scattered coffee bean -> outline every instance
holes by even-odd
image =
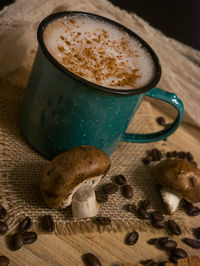
[[[152,226],[158,229],[163,229],[164,227],[164,221],[152,220],[151,223]]]
[[[189,152],[187,152],[186,155],[188,161],[193,161],[194,159],[193,155]]]
[[[162,152],[161,154],[160,150],[156,149],[152,149],[150,153],[151,157],[152,155],[153,161],[160,161],[162,157]]]
[[[151,239],[150,239],[146,242],[150,245],[157,245],[157,244],[159,240],[158,238],[153,238]]]
[[[196,166],[198,165],[197,162],[193,161],[191,161],[189,162]]]
[[[169,239],[169,237],[162,237],[158,238],[158,241],[157,241],[160,246],[162,246],[162,242]]]
[[[95,191],[96,197],[97,202],[99,203],[103,203],[108,201],[108,196],[104,191],[100,190],[99,191]]]
[[[151,259],[147,259],[149,260],[142,261],[141,264],[147,266],[156,266],[156,262]]]
[[[200,240],[193,239],[189,238],[184,238],[182,241],[189,246],[195,249],[200,249]]]
[[[170,240],[166,239],[166,240],[161,241],[161,243],[159,243],[162,248],[166,250],[171,250],[177,247],[177,245],[176,241],[172,240]]]
[[[176,248],[171,251],[172,252],[172,256],[175,257],[180,258],[184,258],[188,257],[188,256],[187,252],[183,249],[179,248]]]
[[[19,231],[21,232],[25,232],[29,230],[31,226],[31,220],[29,216],[25,217],[19,224]]]
[[[7,224],[5,222],[1,221],[0,222],[0,235],[1,235],[7,232],[8,228]]]
[[[133,197],[133,190],[131,186],[132,185],[124,185],[122,188],[122,194],[124,197],[129,199]]]
[[[200,208],[197,208],[199,207],[193,205],[193,204],[189,202],[184,199],[181,201],[181,204],[183,208],[188,216],[196,216],[200,214]]]
[[[159,211],[155,211],[150,214],[152,220],[163,221],[164,219],[163,214]]]
[[[181,159],[186,159],[186,153],[182,151],[180,152],[178,152],[178,157]]]
[[[141,219],[145,219],[146,220],[150,219],[150,214],[145,210],[141,208],[139,208],[137,212],[139,218]]]
[[[8,266],[10,263],[9,257],[8,259],[6,256],[0,256],[0,266]]]
[[[172,220],[168,220],[167,223],[167,227],[170,233],[177,235],[181,235],[182,233],[180,226],[174,221]]]
[[[126,184],[126,178],[122,175],[117,175],[114,180],[117,185],[122,185]]]
[[[138,232],[134,231],[130,233],[129,233],[127,237],[126,238],[126,243],[129,245],[134,245],[138,240],[139,236]]]
[[[111,221],[109,217],[96,217],[95,219],[96,223],[100,224],[101,225],[108,225],[112,222]]]
[[[137,210],[137,206],[133,203],[131,204],[129,204],[125,205],[125,209],[129,212],[131,213],[135,213]]]
[[[148,210],[152,208],[152,205],[150,200],[144,200],[140,202],[140,208],[145,209],[143,210]]]
[[[166,121],[165,121],[164,117],[157,117],[156,120],[159,125],[164,126],[166,125]]]
[[[100,266],[102,265],[100,261],[96,256],[91,253],[87,253],[82,256],[83,261],[86,266]]]
[[[118,186],[112,183],[108,183],[104,185],[103,188],[105,193],[108,194],[113,194],[118,191]]]
[[[41,224],[43,229],[48,232],[53,232],[55,229],[55,225],[53,219],[51,215],[45,215],[42,217]]]
[[[26,232],[22,233],[23,239],[23,243],[26,244],[31,244],[37,240],[37,236],[36,232],[34,232],[28,231],[30,232]]]
[[[16,233],[12,235],[10,241],[10,246],[11,250],[16,250],[20,249],[23,245],[23,237],[21,233]]]
[[[7,213],[6,209],[1,205],[0,206],[0,219],[4,219],[6,217]]]
[[[169,262],[167,261],[161,261],[156,263],[158,264],[155,266],[167,266],[165,265]]]
[[[143,158],[142,161],[145,165],[149,165],[153,159],[153,157],[151,156],[150,156]]]
[[[166,158],[172,158],[173,156],[173,152],[167,152],[166,156],[168,157]]]
[[[197,239],[200,239],[200,227],[199,227],[195,229],[194,230],[194,234]]]

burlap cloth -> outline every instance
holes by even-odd
[[[45,16],[56,10],[75,10],[91,12],[109,17],[131,28],[149,42],[159,55],[163,69],[163,75],[159,87],[168,89],[177,88],[176,92],[183,100],[190,97],[190,104],[186,103],[186,120],[195,121],[196,125],[200,125],[200,121],[197,103],[200,99],[198,89],[199,79],[199,63],[200,53],[186,46],[166,37],[161,33],[150,26],[138,16],[123,11],[104,0],[98,1],[89,0],[85,1],[77,0],[56,0],[56,6],[53,0],[46,1],[33,0],[27,6],[27,1],[18,1],[9,7],[4,8],[0,13],[1,19],[0,35],[1,39],[0,47],[3,52],[0,56],[1,70],[0,87],[1,91],[0,106],[0,201],[8,210],[7,221],[11,231],[23,217],[29,215],[32,219],[35,229],[40,231],[40,217],[45,214],[51,214],[56,224],[56,233],[63,234],[80,232],[111,231],[117,231],[135,228],[142,230],[153,230],[147,222],[139,220],[136,216],[124,210],[124,204],[131,202],[137,203],[143,199],[151,199],[154,209],[162,210],[163,206],[157,189],[150,173],[150,166],[144,166],[141,160],[146,154],[146,150],[156,147],[167,150],[175,148],[170,146],[170,142],[162,142],[151,144],[134,144],[120,142],[117,149],[111,156],[112,162],[111,170],[99,186],[111,181],[113,176],[117,174],[123,174],[127,179],[128,183],[132,185],[134,197],[130,200],[123,198],[120,191],[110,196],[108,202],[101,204],[99,216],[109,216],[112,221],[111,225],[100,227],[94,223],[92,219],[78,220],[72,218],[70,208],[63,210],[53,210],[48,208],[42,200],[39,190],[39,184],[41,176],[48,162],[28,145],[21,134],[18,122],[18,115],[21,101],[25,90],[37,45],[35,32],[38,24]],[[128,132],[149,133],[159,128],[151,112],[151,103],[145,100],[129,126]],[[172,217],[186,228],[184,221],[186,215],[179,209]],[[12,48],[5,45],[12,42]],[[187,112],[192,107],[193,113]],[[64,5],[64,7],[56,7],[59,5]]]

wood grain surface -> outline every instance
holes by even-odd
[[[165,234],[159,231],[155,234],[147,232],[139,232],[139,239],[137,244],[133,246],[128,246],[123,242],[128,232],[116,233],[109,233],[79,234],[67,236],[57,236],[54,234],[40,234],[37,241],[30,245],[23,246],[20,250],[12,251],[8,248],[5,237],[1,236],[0,241],[0,255],[5,255],[10,259],[11,263],[10,265],[25,266],[75,266],[84,265],[81,258],[84,253],[90,252],[96,255],[105,266],[116,266],[126,262],[134,263],[146,259],[153,259],[156,261],[162,261],[168,258],[163,250],[159,250],[155,247],[147,244],[147,240],[154,237],[165,236]],[[171,147],[174,147],[174,150],[187,150],[192,152],[198,164],[200,164],[200,133],[198,129],[185,124],[183,124],[169,139]],[[183,236],[178,237],[172,237],[178,242],[178,246],[185,249],[189,255],[200,255],[200,252],[197,248],[196,250],[186,246],[181,240]],[[156,109],[152,105],[152,112],[155,117],[162,115],[160,111]],[[199,225],[200,227],[200,214],[198,217]],[[185,219],[190,219],[191,223],[193,218],[187,218]]]

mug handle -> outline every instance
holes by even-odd
[[[170,93],[164,90],[158,88],[154,88],[147,92],[146,91],[146,95],[150,97],[158,99],[166,102],[170,104],[177,109],[178,113],[177,117],[174,121],[174,122],[164,129],[160,131],[154,133],[146,134],[139,134],[125,133],[122,135],[120,140],[127,142],[142,143],[154,142],[157,141],[165,139],[171,135],[180,125],[182,121],[183,118],[184,108],[182,101],[179,99],[175,93]]]

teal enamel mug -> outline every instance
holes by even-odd
[[[119,141],[133,142],[142,143],[153,142],[165,139],[170,135],[178,128],[182,121],[184,109],[181,100],[174,94],[155,87],[161,77],[161,67],[157,56],[150,46],[136,34],[125,27],[113,21],[103,17],[92,14],[80,12],[63,12],[50,15],[39,24],[37,36],[39,45],[30,76],[29,82],[22,103],[20,113],[20,126],[23,134],[31,146],[47,158],[51,159],[60,153],[68,149],[81,145],[92,145],[104,150],[109,156],[115,149]],[[147,51],[153,62],[154,66],[154,74],[148,83],[138,88],[118,89],[93,82],[81,76],[59,63],[47,48],[44,39],[44,33],[48,25],[53,22],[61,19],[74,21],[78,18],[89,18],[103,24],[112,25],[113,28],[120,29],[123,33],[132,37]],[[145,96],[155,98],[168,103],[177,109],[177,117],[173,123],[164,129],[155,133],[149,134],[142,134],[126,133],[129,122],[136,112]]]

